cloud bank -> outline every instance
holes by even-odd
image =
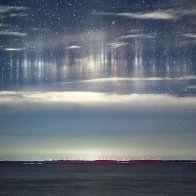
[[[107,105],[112,105],[116,104],[121,105],[128,105],[130,106],[135,105],[146,106],[144,105],[151,106],[168,105],[183,106],[187,106],[196,105],[196,101],[195,97],[178,97],[172,96],[165,94],[111,94],[95,92],[84,92],[80,91],[70,92],[50,92],[52,91],[46,92],[33,92],[1,91],[0,94],[0,105],[15,105],[27,103],[56,104],[70,104],[93,105],[100,105],[98,104]]]

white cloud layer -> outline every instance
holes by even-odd
[[[92,105],[96,106],[97,105],[112,105],[117,104],[122,105],[133,106],[137,105],[142,106],[148,106],[152,107],[157,105],[158,106],[170,105],[181,106],[192,106],[196,105],[196,101],[195,97],[177,97],[165,94],[112,94],[93,92],[84,92],[80,91],[70,92],[35,92],[1,91],[0,94],[0,106],[5,105],[13,105],[34,103],[47,104],[63,104],[67,105],[71,104]]]

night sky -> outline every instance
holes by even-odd
[[[196,159],[196,25],[196,0],[190,0],[101,0],[12,0],[0,0],[0,160],[39,160],[74,159],[80,160],[111,159],[127,160],[132,159]]]

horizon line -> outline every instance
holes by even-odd
[[[125,160],[109,159],[99,159],[91,160],[81,159],[83,160],[79,159],[55,159],[53,160],[0,160],[0,162],[114,162],[118,163],[123,162],[121,163],[126,162],[142,161],[146,162],[144,161],[156,161],[154,162],[158,161],[163,162],[175,161],[192,162],[196,161],[195,159],[135,159]]]

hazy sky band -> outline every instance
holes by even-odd
[[[3,91],[1,94],[0,109],[1,122],[0,125],[2,138],[1,141],[1,150],[0,155],[2,159],[13,157],[20,159],[35,159],[39,160],[44,159],[75,159],[79,158],[84,159],[109,158],[114,159],[136,159],[151,156],[151,158],[157,156],[167,159],[171,159],[171,157],[187,159],[190,157],[194,159],[194,146],[193,141],[195,136],[194,125],[194,117],[196,113],[195,107],[196,101],[194,97],[178,97],[169,95],[151,94],[135,94],[125,95],[90,92],[31,92]],[[8,119],[12,119],[12,124],[9,124]],[[7,138],[6,143],[3,138]],[[17,141],[21,138],[21,142]]]

